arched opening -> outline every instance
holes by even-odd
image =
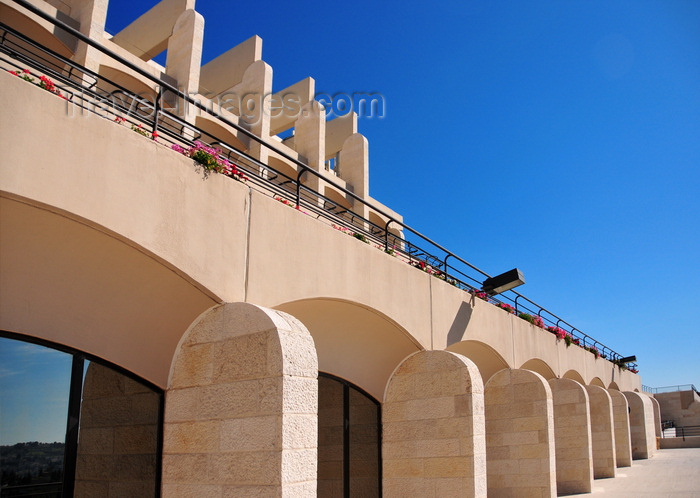
[[[590,385],[592,385],[600,387],[605,388],[605,385],[602,380],[598,377],[595,377],[591,380]]]
[[[612,389],[618,391],[620,391],[620,389],[617,383],[613,381],[612,381],[608,387],[608,389]]]
[[[556,375],[549,365],[544,361],[538,358],[534,358],[525,362],[520,368],[532,371],[537,373],[543,376],[547,380],[553,379],[557,377]]]
[[[404,329],[388,317],[377,311],[349,301],[326,298],[318,298],[291,302],[280,305],[274,308],[290,314],[300,320],[309,331],[313,338],[318,356],[319,370],[337,376],[363,389],[376,399],[382,399],[388,381],[395,368],[408,356],[422,349]]]
[[[446,350],[458,353],[466,357],[476,364],[482,377],[484,384],[496,373],[502,369],[510,367],[503,357],[490,346],[478,341],[462,341],[452,345]]]
[[[221,142],[235,149],[242,151],[246,151],[249,148],[242,142],[234,131],[225,128],[221,125],[213,121],[206,115],[196,116],[195,125],[205,133],[200,139],[206,143],[213,144],[216,142]],[[230,158],[235,161],[235,157]],[[224,152],[228,152],[228,150],[224,150]]]
[[[576,381],[582,385],[586,384],[583,378],[580,373],[574,370],[568,370],[563,376],[563,378],[571,379]]]
[[[327,373],[319,372],[318,443],[318,473],[317,488],[318,496],[350,496],[375,497],[381,496],[381,414],[380,403],[365,391],[345,380]]]
[[[115,489],[128,490],[131,496],[151,496],[159,494],[162,429],[163,391],[133,374],[94,356],[57,344],[9,332],[0,332],[0,361],[4,371],[0,381],[3,427],[0,443],[3,447],[3,495],[14,496],[115,496]]]
[[[75,50],[77,41],[73,36],[47,22],[42,20],[41,24],[22,13],[7,5],[0,4],[0,19],[7,25],[12,27],[17,31],[39,44],[44,46],[65,57],[70,58]],[[79,27],[77,22],[62,14],[57,14],[66,23],[77,29]]]

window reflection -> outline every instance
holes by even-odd
[[[1,497],[59,497],[63,496],[88,497],[150,497],[158,495],[161,427],[162,393],[116,369],[94,361],[87,361],[82,353],[71,354],[40,345],[16,340],[17,334],[2,333],[12,337],[0,337],[0,467],[2,471]]]
[[[0,337],[0,419],[2,423],[0,431],[0,467],[2,471],[2,496],[61,496],[64,457],[66,424],[72,359],[71,355],[33,344]]]

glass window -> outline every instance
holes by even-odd
[[[355,386],[345,381],[327,374],[319,374],[319,408],[318,421],[319,431],[318,454],[318,496],[359,496],[371,498],[381,496],[380,421],[380,407],[378,402]]]
[[[153,497],[159,494],[161,424],[163,393],[115,367],[111,367],[96,359],[90,360],[80,352],[61,352],[46,346],[20,341],[15,333],[9,337],[0,337],[0,466],[2,470],[1,496],[82,497]]]

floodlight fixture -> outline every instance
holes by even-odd
[[[631,355],[633,356],[624,357],[619,359],[619,363],[624,364],[638,361],[635,355]]]
[[[514,288],[525,283],[525,279],[519,269],[515,268],[514,269],[493,277],[490,277],[483,281],[482,286],[482,290],[491,296],[493,296]]]

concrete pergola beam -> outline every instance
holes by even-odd
[[[262,60],[262,40],[259,36],[255,35],[224,53],[202,66],[200,73],[200,93],[204,95],[215,96],[220,94],[233,87],[243,80],[246,70],[255,62]]]

